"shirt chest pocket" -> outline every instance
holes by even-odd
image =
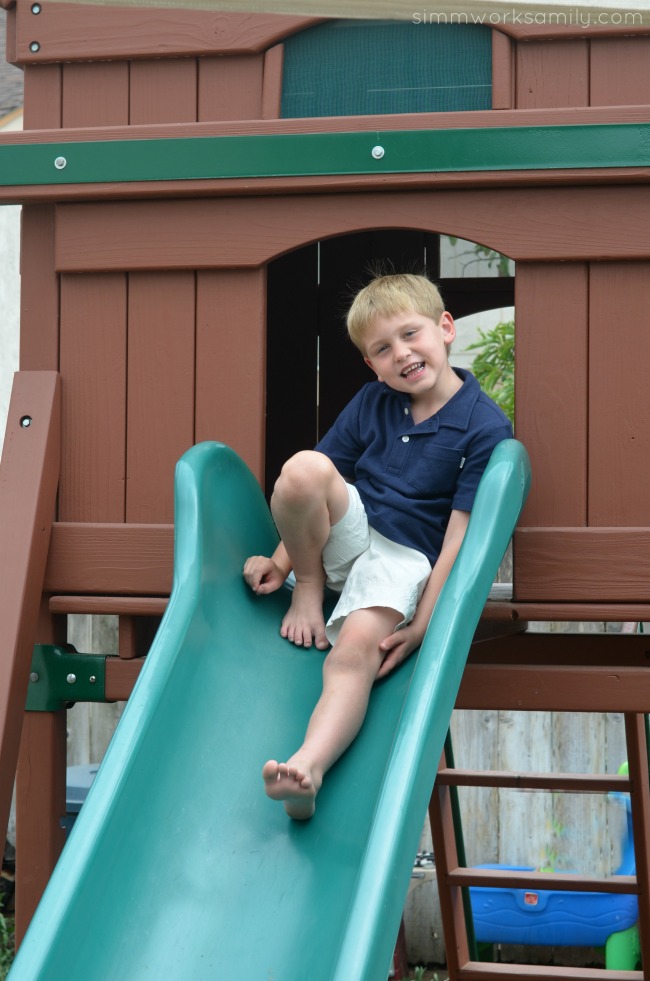
[[[408,483],[420,492],[432,498],[451,498],[454,494],[464,458],[461,451],[432,445],[428,443],[423,444],[418,440],[413,440],[410,458],[403,474]]]

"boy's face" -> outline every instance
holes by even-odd
[[[413,401],[425,401],[438,394],[444,398],[446,388],[455,377],[448,361],[448,346],[455,338],[455,327],[453,319],[447,312],[443,313],[438,323],[430,318],[412,311],[405,311],[390,317],[377,316],[367,330],[365,337],[366,363],[376,374],[378,379],[397,391],[408,393]]]

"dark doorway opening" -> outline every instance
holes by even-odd
[[[351,397],[372,375],[345,331],[345,314],[354,294],[371,279],[377,266],[388,271],[426,272],[440,288],[446,306],[455,318],[514,304],[514,276],[444,278],[441,274],[439,234],[415,231],[375,230],[338,237],[311,244],[274,260],[268,268],[267,323],[267,397],[265,486],[269,493],[285,460],[298,450],[313,447]]]

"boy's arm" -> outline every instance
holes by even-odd
[[[452,510],[440,553],[431,573],[421,598],[418,604],[414,618],[408,625],[392,634],[380,643],[380,648],[386,655],[378,673],[378,678],[384,677],[411,654],[421,643],[439,595],[457,556],[468,525],[470,515],[468,511]]]
[[[253,556],[246,560],[243,571],[245,580],[254,592],[261,594],[270,593],[280,588],[291,571],[292,565],[284,546],[281,541],[270,558],[265,556]]]

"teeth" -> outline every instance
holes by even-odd
[[[423,367],[423,362],[418,362],[420,363],[413,364],[407,367],[401,374],[406,377],[414,371],[419,369]]]

